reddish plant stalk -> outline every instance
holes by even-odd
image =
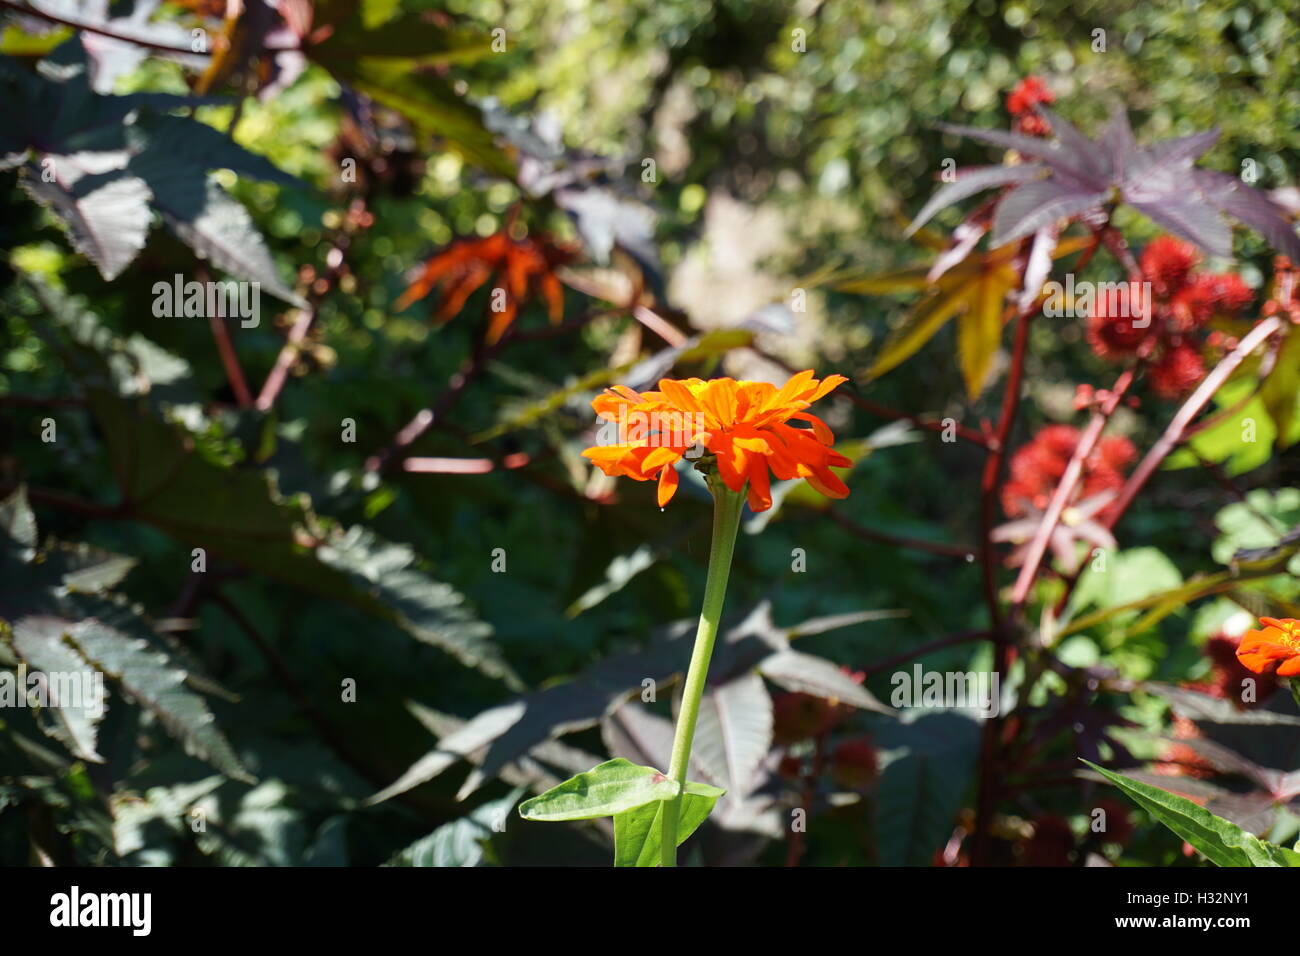
[[[256,408],[260,411],[267,411],[273,406],[286,381],[301,342],[305,339],[307,333],[315,318],[315,309],[309,308],[300,311],[278,356],[275,364],[269,373],[256,400]]]
[[[1095,410],[1077,445],[1064,473],[1055,490],[1022,564],[1012,594],[1012,614],[1018,614],[1040,569],[1049,542],[1067,505],[1083,477],[1084,464],[1095,449],[1103,430],[1134,380],[1135,368],[1128,368],[1119,378],[1100,407]]]
[[[208,53],[195,51],[187,47],[176,46],[144,38],[118,34],[104,28],[72,19],[68,19],[32,6],[7,0],[0,0],[0,6],[20,14],[105,37],[123,43],[144,47],[162,52],[202,57],[210,56]]]
[[[223,365],[237,403],[240,408],[247,408],[253,406],[253,399],[223,318],[214,315],[209,317],[210,326]]]
[[[975,555],[973,549],[965,546],[934,542],[897,535],[865,527],[837,510],[830,508],[825,511],[836,524],[851,534],[864,540],[875,541],[896,546],[966,561],[974,560]]]
[[[992,539],[998,490],[1006,457],[1006,449],[1019,406],[1030,323],[1042,308],[1047,296],[1040,293],[1031,305],[1018,315],[1010,369],[999,422],[994,440],[990,445],[981,484],[980,541],[981,568],[985,601],[988,608],[995,656],[994,673],[1005,676],[1013,661],[1015,650],[1009,635],[1004,629],[997,596],[997,558]],[[982,731],[976,817],[972,838],[971,862],[976,865],[987,858],[990,847],[990,827],[997,797],[997,767],[1002,718],[1000,711],[986,721]],[[1073,269],[1080,271],[1089,264],[1103,242],[1127,266],[1134,261],[1121,239],[1113,239],[1108,217],[1106,222],[1093,230],[1093,240]]]
[[[1113,507],[1109,509],[1105,527],[1112,528],[1153,473],[1182,440],[1188,427],[1236,368],[1244,361],[1247,356],[1282,327],[1282,318],[1276,316],[1260,321],[1206,377],[1178,411],[1164,432],[1142,460],[1124,485]]]

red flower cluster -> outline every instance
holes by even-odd
[[[1206,681],[1186,685],[1214,697],[1231,701],[1237,710],[1247,710],[1265,701],[1275,689],[1276,677],[1260,681],[1258,676],[1239,659],[1238,654],[1242,638],[1219,632],[1208,639],[1203,649],[1205,656],[1210,660],[1212,670]],[[1243,683],[1248,678],[1260,684],[1255,701],[1242,701]]]
[[[878,772],[878,754],[871,737],[866,736],[843,740],[836,746],[832,755],[832,778],[838,786],[847,790],[865,791],[874,783]]]
[[[855,708],[849,705],[829,701],[823,698],[800,692],[785,692],[774,695],[773,701],[774,719],[774,739],[777,744],[786,746],[826,734],[854,712]],[[857,684],[863,684],[866,672],[852,671],[841,666],[841,671]]]
[[[1173,741],[1168,743],[1160,760],[1152,765],[1152,772],[1162,776],[1208,779],[1216,775],[1215,766],[1193,747],[1177,741],[1192,740],[1203,736],[1193,721],[1175,713],[1172,731]],[[1187,798],[1197,803],[1203,803],[1206,798],[1187,793],[1183,793]]]
[[[1013,119],[1013,126],[1016,131],[1030,136],[1047,136],[1051,131],[1050,125],[1033,108],[1040,103],[1053,103],[1056,98],[1040,77],[1028,76],[1021,81],[1007,97],[1006,106]]]
[[[1003,509],[1009,517],[1020,517],[1034,511],[1044,511],[1072,456],[1080,438],[1079,430],[1069,425],[1051,425],[1040,430],[1031,442],[1017,450],[1010,460],[1008,480],[1003,487],[1002,498]],[[1123,469],[1136,458],[1136,450],[1129,440],[1121,436],[1108,436],[1101,439],[1085,463],[1083,477],[1077,494],[1080,499],[1086,499],[1105,491],[1121,487],[1124,480]]]
[[[1162,397],[1177,398],[1193,388],[1206,374],[1199,334],[1216,314],[1241,312],[1253,301],[1253,291],[1235,274],[1195,273],[1200,257],[1192,246],[1167,235],[1148,243],[1139,260],[1143,280],[1151,284],[1151,315],[1137,315],[1133,296],[1117,301],[1109,296],[1098,296],[1088,323],[1087,339],[1095,354],[1110,361],[1120,361],[1139,352],[1150,343],[1152,362],[1149,373],[1153,389]]]

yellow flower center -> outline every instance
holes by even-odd
[[[1273,632],[1271,636],[1286,646],[1300,651],[1300,622],[1289,620],[1280,622],[1272,628]]]

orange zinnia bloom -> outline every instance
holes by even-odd
[[[1242,639],[1236,653],[1242,664],[1255,673],[1264,674],[1273,664],[1278,663],[1277,674],[1281,676],[1300,676],[1300,621],[1292,619],[1277,619],[1264,617],[1260,619],[1263,629],[1248,632]]]
[[[659,390],[640,393],[623,385],[608,389],[592,402],[599,418],[631,427],[616,444],[591,446],[582,453],[607,475],[630,477],[639,481],[659,479],[658,500],[661,507],[672,498],[679,483],[675,465],[696,442],[716,457],[717,471],[727,486],[738,493],[748,484],[748,502],[755,512],[772,507],[769,472],[781,480],[804,478],[819,492],[833,498],[846,498],[849,488],[829,469],[851,465],[851,461],[831,448],[835,438],[826,423],[804,410],[848,379],[833,374],[820,381],[808,370],[797,373],[781,389],[767,382],[736,381],[731,378],[660,380]],[[810,428],[795,427],[786,423],[793,419],[809,423]]]

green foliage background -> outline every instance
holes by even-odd
[[[528,690],[551,688],[612,655],[646,648],[657,630],[699,608],[708,538],[709,503],[688,488],[662,513],[650,487],[623,482],[614,506],[584,501],[578,461],[593,388],[578,388],[541,420],[478,446],[468,439],[600,368],[634,324],[625,314],[559,337],[513,343],[412,450],[427,457],[527,452],[543,460],[534,468],[477,475],[368,475],[364,461],[442,392],[482,337],[485,288],[445,327],[428,322],[428,302],[394,313],[410,269],[456,237],[496,233],[522,195],[518,186],[480,171],[447,142],[393,127],[399,147],[366,198],[373,225],[350,235],[347,277],[321,296],[309,353],[269,414],[237,409],[206,321],[153,316],[152,283],[195,271],[193,253],[160,229],[123,276],[107,284],[7,172],[1,174],[0,486],[27,486],[41,536],[133,557],[136,565],[113,591],[155,622],[185,619],[162,643],[216,687],[194,681],[251,782],[189,754],[144,706],[112,704],[99,733],[103,765],[73,758],[24,711],[0,710],[0,861],[118,864],[600,863],[609,857],[602,832],[519,823],[495,833],[489,820],[530,786],[528,779],[494,779],[463,801],[464,763],[378,806],[365,800],[403,775],[451,726]],[[930,0],[917,4],[455,0],[442,8],[471,35],[505,27],[508,50],[445,68],[457,91],[524,117],[554,116],[569,147],[629,161],[618,185],[657,211],[656,248],[683,328],[725,328],[802,283],[814,288],[794,335],[763,342],[793,366],[859,375],[907,303],[816,289],[821,270],[861,276],[921,259],[901,225],[932,191],[941,158],[983,164],[988,148],[935,131],[937,121],[1005,127],[1004,96],[1025,74],[1045,76],[1062,112],[1087,131],[1125,102],[1144,141],[1220,126],[1224,134],[1204,165],[1233,173],[1254,159],[1266,189],[1300,181],[1300,31],[1295,4],[1220,0],[1155,4]],[[860,538],[795,499],[758,535],[742,534],[727,605],[739,614],[767,599],[777,626],[865,610],[905,612],[800,638],[797,647],[858,671],[948,634],[987,626],[975,564]],[[340,82],[317,65],[268,101],[243,100],[232,137],[307,185],[299,190],[217,173],[252,215],[287,280],[307,264],[324,275],[352,193],[337,178]],[[841,732],[873,736],[883,757],[881,787],[810,827],[804,863],[928,863],[972,798],[975,735],[960,726],[906,734],[882,716],[859,711]],[[1223,566],[1234,546],[1265,547],[1300,519],[1290,495],[1300,469],[1293,449],[1230,469],[1275,521],[1243,531],[1230,494],[1197,469],[1162,472],[1119,531],[1133,587],[1121,596],[1084,582],[1080,607],[1118,605]],[[968,547],[977,530],[979,450],[924,431],[878,433],[885,421],[842,406],[834,423],[841,438],[879,441],[848,478],[853,494],[836,509],[852,522],[880,533]],[[1215,597],[1133,631],[1131,613],[1069,638],[1061,653],[1072,665],[1111,668],[1129,680],[1189,681],[1207,669],[1197,645],[1248,602]],[[1105,386],[1110,371],[1086,351],[1078,323],[1036,325],[1017,446],[1045,421],[1078,421],[1070,404],[1076,382]],[[874,402],[974,424],[996,416],[1000,387],[966,399],[949,329],[910,363],[862,392]],[[195,457],[161,509],[124,507],[112,448],[140,447],[146,475],[156,475],[182,435]],[[781,863],[786,841],[706,829],[694,860]],[[285,341],[267,298],[259,328],[231,330],[249,383],[261,384]],[[1099,695],[1091,706],[1156,734],[1167,729],[1167,704],[1141,692]],[[1070,819],[1082,843],[1095,792],[1077,784],[1036,794],[1033,805]],[[189,92],[181,67],[153,57],[119,81],[115,91]],[[1142,449],[1156,437],[1173,409],[1153,400],[1116,423]],[[580,614],[573,606],[645,544],[655,560]],[[1128,851],[1149,864],[1184,862],[1175,839],[1147,826]],[[956,644],[924,658],[928,669],[988,667],[986,645]],[[1272,255],[1257,235],[1237,232],[1241,274],[1259,286]],[[131,354],[157,386],[139,402],[109,359]],[[530,227],[575,239],[572,221],[542,202],[524,212]],[[1263,607],[1295,606],[1294,576],[1259,586]],[[337,550],[332,565],[294,542],[295,523]],[[900,847],[888,828],[912,807],[920,841]],[[598,728],[565,739],[588,754],[605,752]],[[233,108],[205,105],[196,118],[225,131]],[[217,555],[205,577],[190,573],[193,546]],[[1136,244],[1155,234],[1137,216],[1118,222]],[[85,357],[73,345],[87,320],[101,331]],[[520,330],[542,330],[545,310],[534,304],[519,319]],[[593,305],[566,290],[570,319]],[[42,419],[57,420],[58,442],[42,442]],[[1139,757],[1158,751],[1138,733],[1129,742]],[[794,548],[807,552],[808,573],[790,570]],[[641,181],[643,158],[656,159],[658,181]],[[342,420],[356,421],[356,443],[339,441]],[[937,806],[915,811],[919,793],[940,793]],[[339,699],[343,680],[356,681],[356,703]],[[866,685],[887,700],[888,671]],[[713,357],[690,365],[689,375],[718,369]],[[492,570],[496,548],[506,549],[507,573]],[[79,403],[31,406],[13,396]],[[206,831],[191,827],[193,807],[204,810]],[[402,0],[401,15],[433,6]]]

